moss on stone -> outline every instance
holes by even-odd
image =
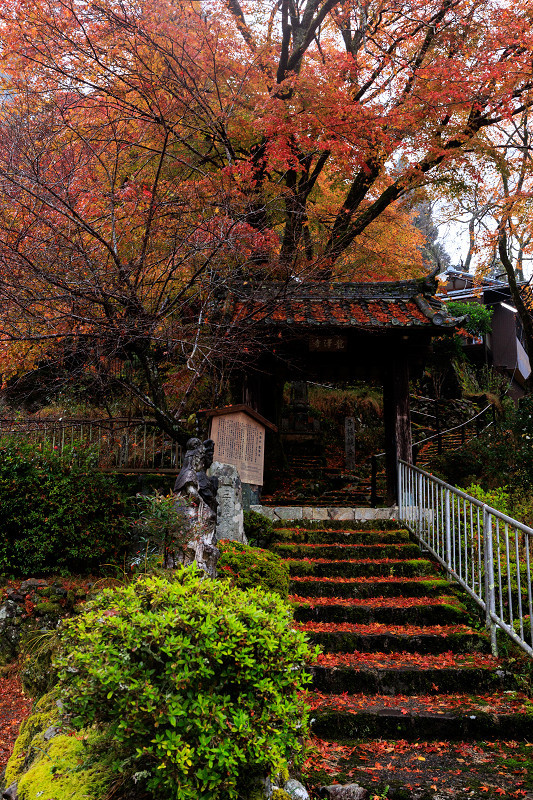
[[[61,732],[61,715],[57,703],[56,691],[51,691],[39,700],[29,718],[22,723],[13,753],[7,764],[5,775],[6,786],[18,782],[18,800],[37,800],[42,797],[48,800],[97,800],[106,794],[113,777],[111,766],[104,759],[91,757],[92,747],[101,736],[93,730],[82,731],[76,737]],[[48,740],[45,734],[51,728],[57,728],[57,733]]]
[[[108,764],[91,760],[85,742],[77,737],[60,734],[52,739],[41,757],[35,760],[29,769],[18,781],[18,795],[20,800],[37,800],[42,797],[48,800],[98,800],[105,795],[113,778],[113,774]]]
[[[56,682],[57,674],[52,662],[53,656],[57,649],[58,639],[56,632],[40,633],[34,632],[33,637],[26,642],[26,655],[23,662],[20,674],[25,692],[33,698],[37,699],[50,691]]]
[[[272,796],[272,800],[292,800],[290,795],[283,789],[278,788],[273,790]]]
[[[42,750],[42,734],[53,725],[60,723],[60,712],[56,704],[57,698],[55,692],[50,692],[39,700],[35,707],[34,711],[21,725],[18,737],[15,743],[13,752],[7,764],[5,774],[5,784],[9,785],[19,779],[26,769]]]
[[[60,605],[56,603],[48,602],[43,602],[35,604],[35,611],[38,616],[51,615],[61,615],[62,609]]]

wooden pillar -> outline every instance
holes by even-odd
[[[390,353],[389,362],[386,368],[383,384],[386,466],[387,496],[387,502],[392,505],[397,502],[398,478],[397,462],[399,458],[409,463],[412,463],[412,447],[409,402],[409,369],[407,347],[409,343],[405,342],[405,346],[396,348]]]

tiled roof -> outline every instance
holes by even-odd
[[[445,307],[433,296],[437,285],[431,278],[426,280],[374,283],[347,283],[331,284],[324,282],[301,284],[284,284],[272,282],[259,287],[243,286],[232,286],[233,300],[232,320],[236,324],[258,324],[262,327],[343,328],[370,330],[396,329],[401,328],[431,329],[454,328],[458,321],[449,315]]]

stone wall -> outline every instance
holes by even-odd
[[[343,521],[355,521],[392,520],[397,519],[398,507],[382,508],[321,507],[303,506],[274,506],[252,505],[251,510],[261,513],[273,522],[285,520],[299,520],[322,521],[332,520]]]

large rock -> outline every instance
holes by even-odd
[[[214,462],[208,470],[209,476],[217,479],[218,483],[217,496],[216,540],[225,539],[247,543],[244,532],[243,515],[242,484],[237,469],[232,465]]]
[[[6,768],[5,779],[8,786],[2,794],[3,800],[88,800],[100,800],[107,796],[116,776],[111,755],[102,747],[99,732],[92,728],[82,730],[79,736],[72,736],[72,731],[63,729],[60,710],[53,691],[37,702],[33,714],[23,722],[12,754]],[[100,758],[95,760],[93,746],[100,747]]]
[[[294,779],[289,779],[284,787],[285,792],[294,800],[310,800],[310,796],[305,788],[298,780]]]
[[[329,800],[367,800],[369,794],[367,790],[357,784],[353,783],[352,784],[342,785],[336,785],[324,786],[320,788],[320,796]]]

